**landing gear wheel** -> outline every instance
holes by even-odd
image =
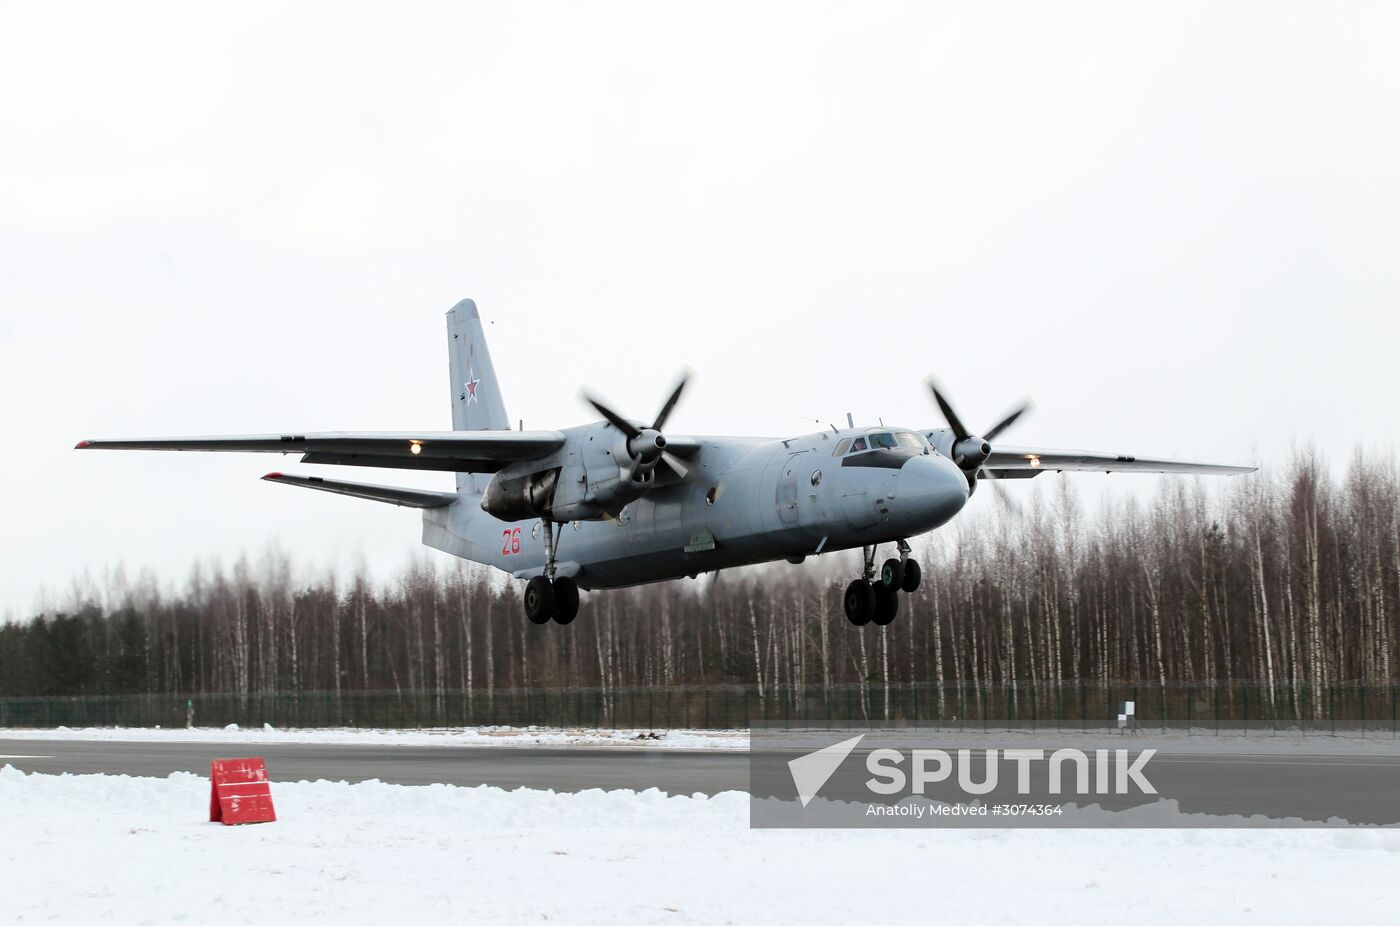
[[[844,598],[844,607],[846,616],[851,623],[857,626],[863,626],[869,623],[874,615],[876,607],[876,596],[872,584],[864,579],[857,579],[848,585]]]
[[[897,589],[878,586],[873,589],[875,596],[875,607],[872,619],[876,625],[882,626],[890,624],[898,613],[899,601]]]
[[[880,583],[885,589],[896,591],[900,589],[903,581],[904,567],[900,560],[896,558],[890,558],[885,561],[880,571]]]
[[[566,625],[572,622],[577,614],[579,606],[579,593],[577,585],[570,577],[560,577],[555,580],[553,586],[554,608],[553,619],[557,624]]]
[[[524,593],[524,605],[527,617],[533,624],[544,624],[548,622],[554,609],[554,590],[547,578],[543,576],[536,576],[528,581]]]
[[[921,569],[917,560],[909,559],[904,564],[904,570],[903,579],[901,587],[904,592],[908,593],[912,593],[919,587],[921,579]]]

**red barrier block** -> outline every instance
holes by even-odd
[[[265,764],[263,757],[214,760],[211,765],[211,792],[210,821],[229,825],[276,821]]]

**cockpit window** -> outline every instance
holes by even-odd
[[[863,451],[867,449],[865,437],[857,437],[851,447],[851,452]]]
[[[909,432],[899,432],[896,436],[900,446],[909,449],[922,452],[924,446],[916,434]]]
[[[887,448],[891,449],[897,446],[898,443],[894,435],[888,432],[874,432],[869,435],[869,441],[872,449],[879,448]]]
[[[833,457],[839,457],[843,455],[851,445],[851,438],[846,438],[839,441],[834,450]]]

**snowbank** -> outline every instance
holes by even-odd
[[[332,729],[299,729],[279,730],[265,724],[261,729],[240,729],[236,724],[221,728],[99,728],[42,730],[19,728],[0,728],[0,736],[21,739],[99,740],[133,742],[161,742],[262,744],[309,743],[340,745],[483,746],[561,746],[565,745],[697,749],[748,749],[748,731],[657,731],[495,727],[410,730]]]
[[[4,808],[3,907],[10,921],[75,923],[479,923],[537,921],[587,923],[864,922],[880,920],[1083,922],[1215,922],[1251,913],[1270,923],[1381,922],[1394,916],[1400,832],[1370,830],[750,831],[746,794],[669,798],[656,791],[561,794],[540,791],[319,782],[273,785],[279,822],[238,828],[207,824],[208,781],[184,772],[160,778],[26,774],[0,767],[0,808]]]
[[[748,750],[750,743],[748,730],[685,730],[663,731],[495,727],[410,730],[350,729],[241,729],[234,725],[223,728],[101,728],[44,730],[0,727],[0,737],[29,740],[45,739],[248,744],[311,743],[345,745],[476,746],[578,746]],[[1354,733],[1343,735],[1224,731],[1220,733],[1146,730],[1135,736],[1124,736],[1115,732],[1015,731],[993,728],[943,731],[916,730],[905,733],[911,745],[1002,748],[1071,746],[1080,749],[1153,747],[1179,754],[1322,755],[1400,755],[1400,740],[1388,731],[1362,737]],[[788,734],[784,744],[794,747],[810,742],[813,749],[831,743],[831,737],[823,730]]]

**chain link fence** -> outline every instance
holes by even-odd
[[[1195,733],[1315,733],[1396,736],[1397,727],[1397,684],[1354,683],[1288,687],[1238,683],[1203,685],[1067,683],[968,685],[717,686],[410,691],[280,692],[269,693],[0,698],[0,727],[220,727],[235,723],[242,727],[406,729],[503,726],[648,730],[687,729],[742,729],[754,722],[820,724],[865,718],[960,730],[1098,730],[1115,727],[1125,701],[1133,702],[1137,727]]]

